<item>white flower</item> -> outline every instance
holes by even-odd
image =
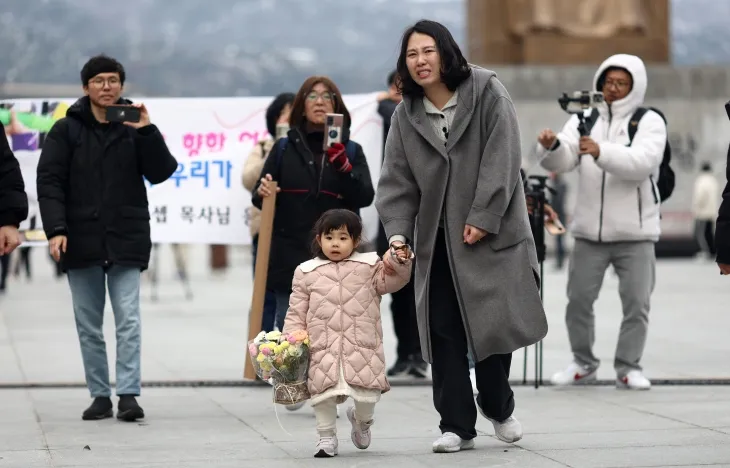
[[[260,344],[265,337],[266,336],[266,332],[265,331],[261,331],[254,339],[254,343],[256,344]]]

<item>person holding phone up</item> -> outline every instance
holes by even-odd
[[[263,199],[271,195],[270,181],[274,180],[278,183],[275,215],[267,282],[267,288],[274,291],[276,299],[277,323],[283,323],[288,308],[295,268],[311,258],[311,245],[314,240],[313,227],[322,214],[331,209],[347,209],[359,214],[359,210],[370,205],[374,198],[374,190],[366,158],[360,145],[350,141],[350,115],[334,82],[325,76],[313,76],[305,80],[295,97],[289,119],[290,129],[286,137],[279,139],[266,159],[252,197],[252,205],[262,208]],[[329,129],[335,132],[337,141],[324,149],[327,114],[341,114],[343,126]],[[299,404],[287,408],[296,410],[303,405]]]
[[[103,55],[91,58],[83,67],[80,75],[85,96],[77,100],[68,110],[66,116],[55,123],[45,139],[37,169],[37,189],[41,215],[51,254],[67,273],[88,388],[94,401],[81,417],[86,421],[113,417],[106,347],[102,329],[107,284],[115,320],[117,341],[116,392],[119,397],[117,419],[128,421],[144,418],[144,412],[135,399],[141,392],[140,359],[141,337],[139,294],[141,271],[148,267],[151,249],[150,220],[145,178],[153,184],[163,183],[175,172],[177,165],[157,127],[151,123],[149,113],[143,104],[133,104],[121,97],[125,80],[124,67],[114,59]]]

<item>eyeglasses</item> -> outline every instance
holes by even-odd
[[[306,97],[308,101],[312,101],[313,102],[317,100],[318,98],[322,98],[325,102],[330,101],[328,102],[333,102],[334,98],[334,94],[330,93],[331,92],[326,92],[319,94],[315,92],[310,92]]]
[[[623,89],[627,88],[631,86],[631,83],[627,81],[620,81],[606,80],[604,83],[604,87],[610,87],[614,86],[618,89]]]
[[[110,88],[120,87],[121,83],[120,79],[116,77],[106,79],[102,78],[95,78],[89,81],[89,85],[95,88],[99,89],[104,88],[106,83]]]

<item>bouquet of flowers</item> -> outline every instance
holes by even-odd
[[[261,331],[249,344],[249,352],[255,371],[260,378],[274,386],[274,403],[286,405],[292,405],[306,400],[310,398],[307,386],[307,381],[309,362],[309,338],[307,332],[302,329],[289,334],[283,334],[278,331],[267,332]]]

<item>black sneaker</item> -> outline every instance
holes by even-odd
[[[117,419],[129,422],[133,422],[139,419],[144,419],[144,412],[137,402],[135,396],[131,395],[119,395],[120,399],[118,404]]]
[[[398,359],[394,365],[387,371],[387,377],[396,377],[405,376],[409,373],[411,366],[411,361],[407,360]]]
[[[113,405],[111,399],[108,397],[96,397],[90,407],[85,410],[82,415],[82,420],[88,421],[99,420],[113,417]]]

